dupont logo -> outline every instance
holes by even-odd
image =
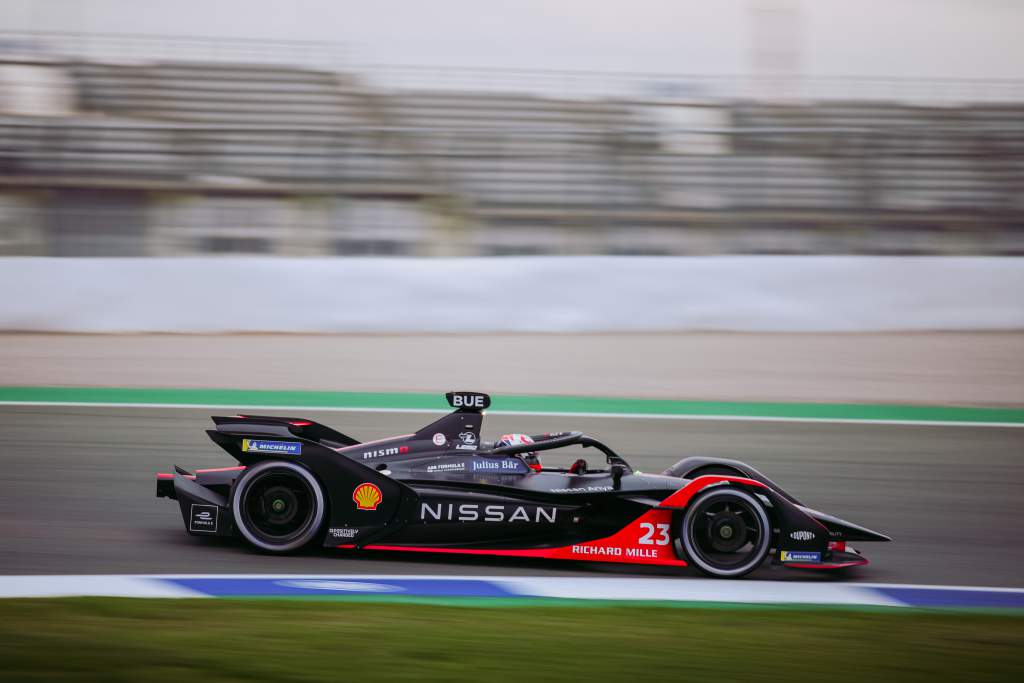
[[[213,505],[192,504],[190,510],[189,531],[201,533],[217,533],[218,521],[219,510],[217,506]]]

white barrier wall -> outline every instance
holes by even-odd
[[[0,258],[0,330],[94,332],[382,332],[710,330],[767,331],[996,330],[1024,329],[1024,258],[952,257],[531,257],[525,258],[401,259],[182,258],[178,259]]]

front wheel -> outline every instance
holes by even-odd
[[[687,558],[705,574],[722,578],[735,578],[751,572],[762,564],[770,549],[771,527],[766,510],[759,500],[747,492],[732,487],[717,487],[698,497],[688,508],[683,518],[680,535]]]
[[[232,504],[235,523],[240,532],[251,544],[264,551],[282,553],[294,551],[309,543],[316,535],[322,525],[325,514],[324,498],[320,485],[309,471],[294,463],[278,461],[265,461],[247,469],[235,487]]]

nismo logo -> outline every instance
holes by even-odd
[[[371,459],[396,455],[403,455],[409,452],[409,446],[399,446],[397,447],[387,447],[363,452],[361,455],[362,459]]]

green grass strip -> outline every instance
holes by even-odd
[[[1024,423],[1024,409],[950,406],[923,406],[884,404],[711,402],[652,399],[568,396],[519,396],[495,395],[491,410],[495,412],[568,413],[680,416],[707,416],[839,420],[875,420],[921,422]],[[0,401],[8,402],[188,405],[216,405],[231,409],[235,407],[268,407],[378,409],[449,410],[442,394],[363,392],[278,391],[211,389],[88,388],[84,387],[30,387],[8,386],[0,388]]]
[[[576,680],[599,681],[848,681],[1019,680],[1024,670],[1024,618],[1005,615],[910,611],[668,609],[638,606],[534,606],[497,610],[483,607],[344,602],[67,598],[0,601],[0,681],[205,681],[557,681]]]

